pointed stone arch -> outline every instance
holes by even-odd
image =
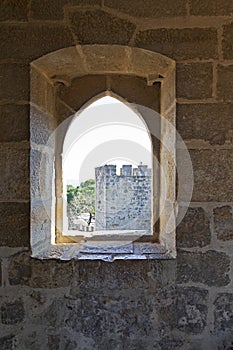
[[[62,143],[58,140],[63,138],[72,118],[68,118],[82,108],[92,99],[101,94],[117,94],[129,102],[140,105],[162,114],[163,119],[156,121],[141,108],[140,112],[149,128],[159,130],[159,140],[152,135],[153,151],[166,170],[166,188],[162,185],[159,170],[154,168],[154,174],[156,178],[154,190],[156,197],[154,201],[154,211],[159,210],[159,197],[165,198],[166,206],[155,226],[153,234],[145,243],[138,242],[128,253],[130,258],[136,258],[135,251],[142,251],[139,258],[145,258],[145,254],[150,258],[162,257],[175,257],[175,231],[167,232],[167,222],[174,216],[175,194],[175,167],[174,163],[175,147],[175,133],[167,127],[163,120],[168,121],[171,125],[175,126],[175,62],[169,58],[157,53],[138,48],[116,45],[85,45],[62,49],[39,58],[31,63],[31,139],[32,143],[31,152],[31,241],[33,256],[44,256],[46,250],[49,256],[55,247],[62,257],[62,243],[73,244],[73,240],[62,236],[62,169],[61,165]],[[95,258],[101,254],[101,250],[94,253],[91,258]],[[55,130],[60,126],[61,135],[57,137]],[[170,146],[166,149],[163,145],[167,143],[167,139]],[[45,230],[40,229],[42,220],[44,224]],[[47,220],[44,213],[47,204]],[[55,203],[53,203],[53,194],[55,190]],[[145,250],[149,243],[149,250],[145,252]],[[115,252],[120,257],[121,251]],[[79,256],[85,258],[84,252]],[[52,133],[56,137],[49,137]],[[55,242],[55,246],[50,244]]]

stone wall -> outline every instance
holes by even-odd
[[[233,4],[231,0],[176,0],[159,1],[143,0],[126,1],[122,0],[58,0],[44,1],[30,0],[8,1],[0,3],[0,75],[1,79],[0,106],[1,123],[0,132],[0,245],[1,272],[0,303],[0,349],[40,350],[67,349],[130,349],[230,350],[233,340],[233,278],[232,274],[233,222],[232,210],[233,206],[233,117]],[[59,262],[55,260],[41,261],[30,258],[30,251],[29,120],[30,91],[29,86],[29,62],[49,52],[73,45],[74,44],[120,44],[140,47],[167,55],[177,61],[177,128],[189,148],[194,168],[194,190],[191,204],[184,219],[177,229],[178,256],[176,260],[164,261],[118,261],[113,263],[86,261]],[[177,161],[182,163],[182,150],[177,145]],[[181,209],[187,203],[180,203]]]
[[[152,230],[152,221],[151,204],[152,196],[151,191],[152,187],[151,170],[145,166],[141,165],[136,168],[132,169],[132,165],[123,165],[120,171],[120,175],[116,175],[116,166],[112,165],[105,165],[95,169],[96,196],[95,215],[95,230],[143,230],[150,234]]]

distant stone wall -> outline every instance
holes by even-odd
[[[107,165],[96,168],[96,210],[95,214],[96,222],[96,230],[111,230],[118,229],[122,230],[126,229],[131,230],[137,229],[150,231],[151,227],[151,169],[148,169],[147,166],[141,165],[132,171],[132,166],[124,165],[121,169],[120,175],[116,175],[116,166],[112,165]]]

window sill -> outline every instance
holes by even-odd
[[[177,255],[173,252],[167,251],[164,247],[157,243],[144,243],[139,242],[127,243],[120,241],[103,242],[99,241],[93,241],[80,244],[61,244],[51,245],[37,254],[33,254],[32,258],[43,259],[57,259],[62,261],[77,260],[101,260],[109,262],[112,262],[116,260],[126,260],[167,259],[175,259]]]

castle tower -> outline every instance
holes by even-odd
[[[151,168],[150,170],[147,165],[140,165],[133,170],[131,165],[123,165],[120,171],[120,175],[116,174],[116,165],[107,165],[99,167],[95,169],[96,187],[96,199],[95,214],[96,230],[151,230],[151,190],[152,186],[151,181]]]

